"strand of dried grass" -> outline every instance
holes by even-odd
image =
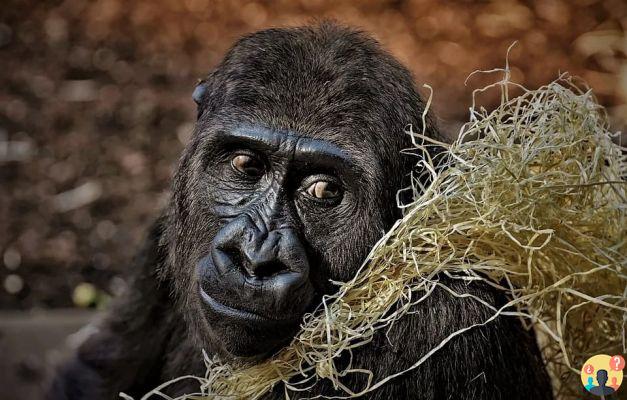
[[[627,312],[627,259],[625,161],[621,147],[613,142],[605,114],[590,91],[582,91],[565,76],[537,90],[527,90],[519,97],[509,99],[507,67],[504,80],[494,85],[502,89],[502,104],[492,112],[472,106],[470,119],[452,146],[437,142],[423,135],[410,131],[416,148],[407,150],[421,157],[424,172],[414,180],[415,202],[405,206],[406,214],[378,243],[351,282],[339,283],[338,293],[324,297],[320,309],[304,318],[302,329],[289,346],[261,364],[234,367],[206,357],[207,375],[199,379],[202,399],[258,399],[282,381],[288,398],[289,390],[305,391],[321,379],[328,379],[348,397],[359,396],[408,371],[400,371],[375,383],[371,372],[354,367],[338,368],[337,356],[370,342],[375,332],[389,327],[439,286],[460,297],[438,281],[438,273],[458,279],[483,280],[507,292],[512,300],[499,310],[471,295],[495,313],[488,321],[457,331],[421,358],[409,370],[417,367],[454,337],[503,315],[516,316],[539,333],[557,397],[567,398],[579,392],[578,368],[588,356],[598,353],[624,353]],[[368,375],[367,386],[357,393],[342,384],[343,377],[354,372]],[[444,160],[432,160],[427,149],[432,146],[446,147]]]

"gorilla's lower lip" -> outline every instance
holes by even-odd
[[[249,321],[256,323],[273,324],[271,325],[284,324],[293,324],[299,320],[301,316],[294,316],[287,318],[272,318],[248,311],[231,307],[219,302],[208,294],[201,288],[200,293],[206,305],[207,305],[215,312],[222,315],[237,319]]]

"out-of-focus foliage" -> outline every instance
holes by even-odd
[[[127,267],[146,227],[167,201],[169,179],[179,154],[190,135],[195,111],[190,96],[197,78],[204,76],[239,35],[265,27],[303,24],[318,18],[330,18],[368,30],[414,72],[418,84],[429,83],[435,90],[435,109],[441,118],[440,125],[452,136],[459,121],[466,120],[472,87],[480,87],[495,77],[478,76],[464,86],[465,77],[474,70],[503,66],[506,48],[515,40],[519,42],[508,57],[513,68],[512,79],[531,88],[547,83],[565,70],[586,80],[609,111],[616,130],[627,126],[627,38],[627,3],[621,0],[451,1],[329,1],[323,0],[235,1],[161,0],[133,2],[121,0],[87,1],[70,0],[47,2],[5,1],[0,12],[0,281],[0,308],[71,305],[75,287],[86,281],[113,295],[124,286],[119,276]],[[485,105],[498,104],[498,98],[484,98]]]

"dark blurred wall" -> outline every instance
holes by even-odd
[[[161,0],[138,2],[125,0],[71,1],[2,2],[0,19],[0,308],[54,307],[100,303],[124,285],[118,276],[127,266],[146,227],[168,200],[168,183],[175,163],[192,129],[195,109],[190,97],[197,78],[204,76],[239,35],[266,27],[303,24],[315,18],[328,17],[369,31],[414,72],[418,84],[429,83],[434,89],[435,109],[450,136],[466,117],[472,89],[496,80],[499,76],[479,76],[464,86],[464,80],[472,71],[503,66],[507,47],[515,40],[519,42],[510,55],[514,79],[531,88],[555,79],[561,70],[584,77],[609,111],[617,130],[626,126],[627,69],[626,52],[627,2],[619,0],[455,1],[416,0],[412,1],[237,1]],[[486,105],[495,105],[495,95],[483,99]]]

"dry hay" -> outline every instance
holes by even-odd
[[[372,250],[366,262],[351,281],[340,284],[335,295],[325,296],[316,312],[306,315],[300,332],[287,347],[260,364],[234,367],[205,357],[208,369],[205,377],[180,377],[198,379],[203,399],[257,399],[282,381],[288,390],[306,390],[321,379],[328,379],[348,397],[361,395],[408,371],[400,371],[377,382],[369,378],[367,387],[356,394],[342,384],[343,376],[353,373],[371,374],[352,365],[340,369],[336,362],[338,355],[370,342],[375,332],[388,327],[439,286],[458,296],[437,280],[443,274],[459,280],[484,280],[508,293],[512,301],[498,310],[475,296],[475,300],[493,309],[493,316],[486,323],[499,316],[517,316],[540,336],[557,397],[567,398],[580,391],[578,369],[588,356],[598,353],[624,353],[627,312],[625,158],[608,128],[606,115],[589,90],[581,90],[566,76],[534,91],[509,83],[507,67],[504,80],[491,86],[501,88],[502,104],[491,113],[472,104],[470,119],[453,144],[444,144],[410,131],[415,147],[407,151],[420,157],[423,174],[414,178],[414,202],[404,206],[405,214]],[[412,366],[417,367],[448,342],[476,324],[451,335]],[[442,159],[436,161],[429,156],[432,145],[445,147]],[[521,96],[509,99],[508,91],[512,85],[524,91]]]

